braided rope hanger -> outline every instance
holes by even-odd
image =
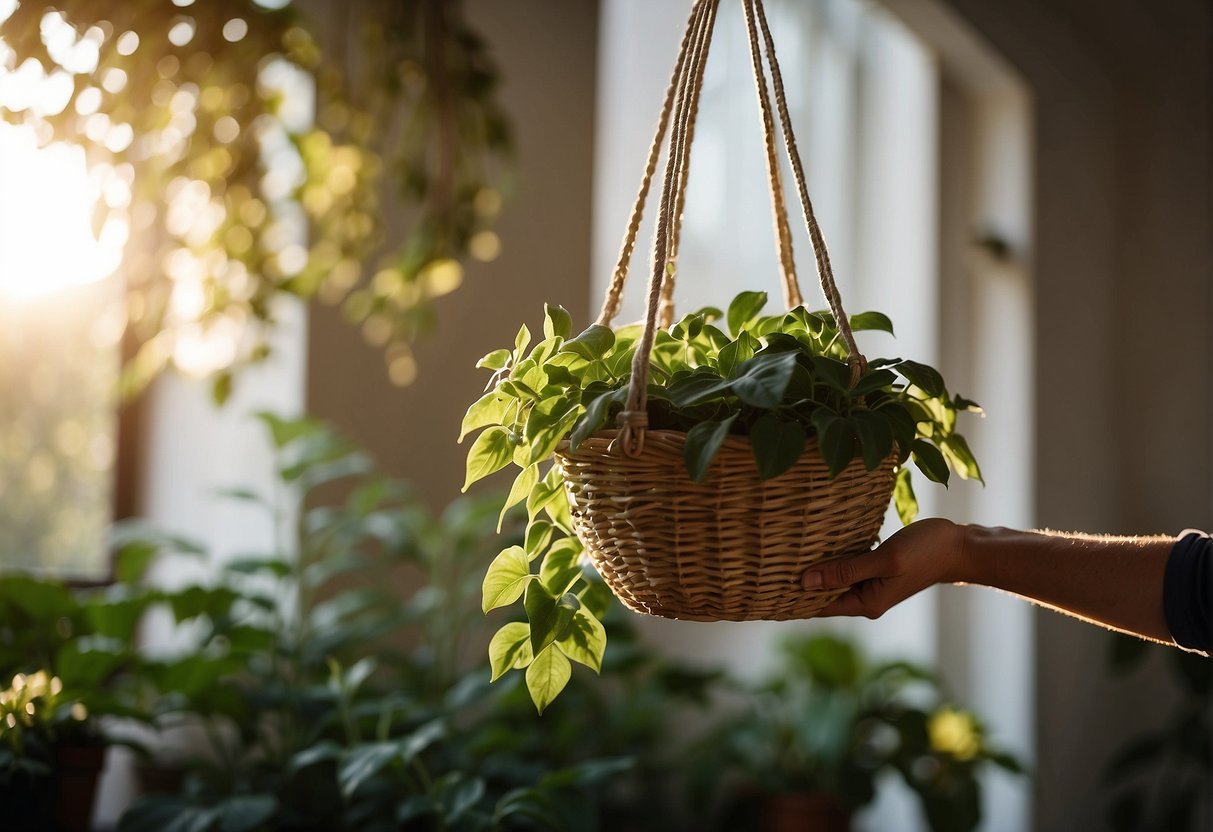
[[[648,421],[646,408],[649,362],[657,326],[668,327],[673,315],[673,280],[689,164],[690,144],[702,92],[704,69],[720,0],[695,0],[660,115],[657,130],[618,261],[597,322],[608,326],[617,313],[629,263],[665,132],[669,130],[667,161],[654,236],[646,318],[643,333],[633,358],[627,403],[619,418],[622,427],[619,437],[624,454],[634,457],[641,455]],[[778,246],[787,306],[793,308],[803,303],[793,261],[790,232],[775,150],[776,140],[761,46],[770,70],[778,116],[810,239],[813,245],[819,280],[847,350],[853,385],[866,369],[866,361],[857,346],[839,295],[822,234],[808,194],[805,176],[790,120],[782,78],[762,0],[741,0],[760,108]]]

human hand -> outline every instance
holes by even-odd
[[[940,582],[952,582],[960,579],[964,554],[964,528],[941,517],[918,521],[900,530],[872,551],[824,563],[807,570],[802,577],[802,586],[806,589],[849,587],[848,591],[825,607],[818,616],[864,616],[875,620],[893,606],[926,588]]]

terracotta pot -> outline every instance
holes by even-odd
[[[56,747],[56,780],[55,819],[60,832],[89,832],[97,784],[104,762],[107,747],[103,745],[78,745]]]
[[[838,799],[832,795],[817,793],[786,793],[767,797],[763,805],[764,832],[850,832],[851,827],[849,814]]]

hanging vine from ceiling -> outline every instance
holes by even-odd
[[[248,0],[76,0],[48,3],[21,0],[0,25],[0,69],[39,94],[0,96],[0,118],[33,127],[41,143],[68,141],[83,146],[92,172],[106,180],[94,220],[95,232],[116,221],[129,233],[120,274],[126,283],[127,320],[138,346],[124,373],[124,389],[134,391],[167,367],[213,378],[217,400],[226,400],[236,370],[268,357],[280,297],[337,303],[370,343],[383,349],[392,381],[406,385],[415,372],[410,344],[432,324],[431,300],[459,286],[465,257],[493,258],[499,245],[492,229],[509,169],[510,129],[497,99],[498,75],[484,43],[461,16],[458,3],[435,0],[362,0],[330,6],[334,19],[312,20],[293,7],[273,8]]]

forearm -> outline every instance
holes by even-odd
[[[952,582],[978,584],[1011,592],[1032,601],[1105,626],[1169,643],[1172,639],[1165,618],[1163,602],[1164,572],[1174,539],[1165,537],[1125,538],[1044,532],[1028,532],[977,526],[963,526],[963,544]]]

